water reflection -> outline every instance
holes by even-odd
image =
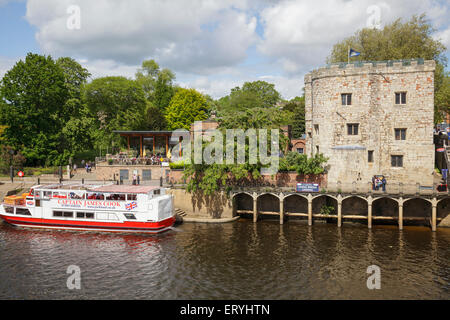
[[[309,227],[303,222],[290,221],[281,226],[278,221],[263,220],[256,223],[243,220],[235,223],[215,225],[203,224],[185,224],[161,235],[128,235],[27,230],[0,225],[0,298],[7,299],[238,299],[365,299],[450,298],[450,271],[448,265],[450,257],[450,230],[440,229],[434,234],[428,228],[406,227],[402,232],[393,227],[375,226],[370,230],[359,225],[345,224],[342,229],[321,222]],[[80,266],[82,274],[82,289],[71,291],[66,286],[68,265]],[[370,264],[381,267],[382,290],[367,290],[367,268]]]

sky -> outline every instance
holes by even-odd
[[[143,60],[154,59],[163,68],[168,68],[175,72],[177,85],[187,88],[194,88],[216,99],[229,94],[231,89],[248,81],[263,80],[274,84],[285,100],[302,95],[305,74],[324,65],[334,44],[352,35],[360,29],[367,27],[379,28],[399,18],[407,21],[415,14],[425,13],[436,31],[432,37],[440,39],[447,48],[446,56],[450,59],[450,0],[395,0],[387,1],[363,0],[125,0],[0,0],[0,77],[29,52],[50,55],[55,58],[69,56],[75,59],[91,72],[93,78],[118,75],[133,78]]]

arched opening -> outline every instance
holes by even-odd
[[[397,201],[393,199],[385,197],[374,200],[372,203],[372,216],[375,218],[380,217],[384,217],[393,219],[397,219],[398,215],[398,210],[399,206]]]
[[[300,213],[307,214],[308,212],[308,201],[305,197],[298,195],[294,194],[288,196],[284,198],[284,210],[286,214],[296,214]]]
[[[257,200],[257,206],[259,215],[260,214],[279,214],[280,210],[280,199],[276,196],[272,194],[264,194],[260,196],[259,196]]]
[[[437,206],[437,222],[439,223],[444,219],[450,214],[450,198],[447,198],[440,201]]]
[[[403,205],[403,217],[405,225],[418,225],[429,224],[430,222],[432,211],[432,206],[430,202],[426,200],[419,198],[416,198],[405,201]]]
[[[234,200],[236,208],[236,214],[252,214],[253,212],[253,197],[245,193],[240,193],[234,196]]]
[[[308,215],[308,200],[304,197],[297,194],[293,194],[284,198],[284,212],[287,217],[294,219],[307,219]]]
[[[328,217],[332,218],[336,218],[337,216],[338,208],[338,204],[337,200],[331,197],[326,195],[322,195],[313,199],[312,204],[312,213],[315,217],[323,219],[327,219]]]
[[[368,204],[367,200],[364,199],[356,196],[352,196],[343,200],[342,205],[342,215],[344,218],[355,219],[366,219],[368,214]]]

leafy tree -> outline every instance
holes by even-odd
[[[219,100],[220,109],[219,110],[220,116],[234,111],[242,111],[255,108],[269,108],[274,107],[281,101],[281,95],[275,90],[275,85],[264,81],[255,81],[253,82],[247,82],[241,87],[236,87],[232,89],[230,95]]]
[[[445,79],[444,69],[448,63],[445,54],[446,48],[440,41],[433,38],[433,34],[434,30],[424,14],[419,16],[413,16],[411,20],[403,23],[401,19],[399,19],[390,24],[386,25],[382,30],[366,28],[359,31],[354,35],[334,45],[331,54],[327,60],[328,63],[343,62],[347,62],[348,46],[362,53],[356,58],[352,58],[352,61],[377,61],[422,58],[428,60],[435,60],[437,64],[435,75],[435,121],[440,123],[441,117],[441,111],[448,111],[445,98],[448,90],[448,81],[443,80]]]
[[[193,89],[179,89],[172,99],[166,111],[166,121],[167,121],[169,130],[183,129],[189,130],[192,123],[207,119],[208,107],[205,97],[200,93]]]
[[[145,122],[145,129],[147,130],[151,130],[155,131],[164,130],[167,128],[167,123],[164,115],[160,109],[156,106],[153,105],[149,102],[147,102]]]
[[[304,96],[300,97],[296,97],[286,103],[282,106],[282,110],[287,113],[288,122],[292,125],[292,138],[297,139],[301,138],[305,131],[305,100]]]
[[[142,88],[145,94],[145,98],[155,106],[159,108],[164,112],[175,92],[173,85],[173,81],[175,80],[175,74],[170,70],[165,68],[161,70],[159,64],[153,60],[145,60],[142,64],[141,68],[136,72],[136,81]]]
[[[14,67],[5,74],[1,82],[0,93],[3,101],[0,105],[0,124],[8,126],[3,133],[4,142],[13,148],[22,152],[30,165],[42,164],[47,161],[46,156],[51,154],[54,161],[64,161],[64,155],[60,151],[63,146],[60,144],[59,133],[63,125],[60,117],[61,113],[61,107],[65,105],[68,95],[68,91],[63,72],[57,65],[50,56],[46,56],[29,53],[24,61],[20,60]],[[36,145],[41,144],[44,137],[47,144],[41,146],[42,150],[39,156],[35,151]]]
[[[296,152],[289,152],[285,157],[280,159],[280,171],[295,171],[299,174],[322,174],[325,170],[324,165],[328,160],[328,158],[324,157],[323,154],[317,154],[313,157],[309,158],[304,154],[300,154]]]
[[[61,131],[61,139],[65,141],[66,149],[70,151],[70,156],[83,151],[92,147],[92,141],[90,132],[94,124],[94,117],[90,115],[85,104],[82,101],[82,91],[88,79],[91,75],[88,70],[84,68],[77,62],[74,59],[67,57],[57,59],[56,64],[62,69],[65,79],[65,84],[69,94],[68,100],[66,102],[63,109],[63,115],[59,116],[64,120],[64,126]]]
[[[22,168],[26,160],[25,158],[20,151],[16,152],[12,147],[4,145],[0,145],[0,170],[4,173],[10,172],[9,171],[9,166],[13,166],[16,168]]]
[[[92,133],[94,144],[96,148],[105,148],[110,146],[114,140],[119,145],[120,140],[118,136],[112,132],[115,130],[139,130],[145,128],[144,122],[147,104],[144,92],[142,88],[136,81],[130,80],[124,77],[102,77],[94,80],[85,87],[83,100],[86,104],[88,112],[94,116],[95,128]]]

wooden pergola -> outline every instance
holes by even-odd
[[[156,148],[156,137],[165,137],[165,155],[167,155],[169,148],[169,140],[173,132],[171,131],[114,131],[114,133],[118,133],[122,136],[127,138],[127,142],[128,150],[130,150],[130,138],[139,138],[140,145],[139,150],[140,156],[143,157],[144,148],[144,144],[143,142],[144,138],[153,138],[153,152]]]

